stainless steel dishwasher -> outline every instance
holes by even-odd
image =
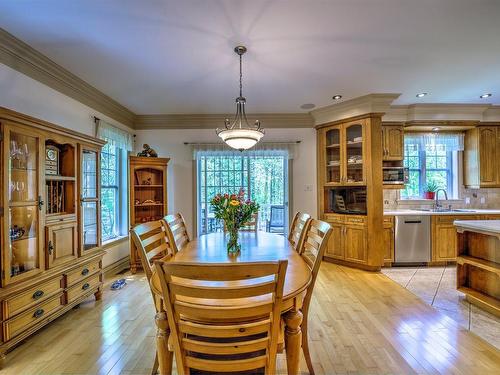
[[[406,263],[419,263],[430,262],[431,260],[430,215],[409,215],[407,216],[395,216],[395,263],[403,264]]]

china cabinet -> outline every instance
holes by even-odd
[[[0,162],[2,167],[0,181],[0,220],[1,268],[0,309],[1,317],[0,355],[54,319],[93,294],[100,299],[102,286],[102,257],[104,252],[100,249],[99,184],[99,154],[104,142],[82,134],[70,131],[56,125],[5,109],[0,108]]]
[[[317,126],[318,162],[318,210],[320,218],[330,223],[334,230],[325,253],[325,259],[335,262],[370,270],[378,270],[382,266],[384,257],[383,251],[382,198],[382,143],[381,114],[367,114]]]
[[[129,156],[130,179],[129,183],[130,199],[130,222],[131,228],[142,223],[162,219],[167,213],[167,168],[170,158],[168,158]],[[130,268],[132,273],[136,273],[137,269],[142,268],[141,263],[135,244],[131,240],[130,245]]]

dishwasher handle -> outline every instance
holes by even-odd
[[[420,220],[404,220],[404,223],[407,224],[419,224],[423,222]]]

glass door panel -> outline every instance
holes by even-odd
[[[82,211],[83,233],[82,231],[83,250],[89,250],[98,247],[98,215],[97,202],[82,202]]]
[[[337,128],[326,131],[326,143],[325,147],[326,151],[326,183],[342,183],[341,162],[341,143],[340,128]]]
[[[97,152],[93,151],[84,150],[82,154],[82,198],[97,198]]]
[[[346,127],[345,133],[346,155],[347,164],[346,173],[346,183],[364,183],[364,169],[363,167],[364,163],[363,146],[364,142],[363,135],[363,126],[360,124],[355,124]]]
[[[38,233],[37,229],[38,219],[38,206],[32,206],[30,207],[14,207],[9,209],[9,217],[10,227],[9,231],[10,249],[10,261],[11,259],[10,274],[11,278],[40,267],[38,253]]]

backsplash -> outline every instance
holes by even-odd
[[[460,199],[450,200],[448,204],[452,204],[452,208],[473,208],[484,209],[489,208],[493,209],[500,208],[500,188],[467,189],[462,187],[459,194]],[[398,209],[421,208],[427,208],[433,205],[435,201],[425,200],[399,200],[399,191],[394,189],[384,189],[383,193],[384,209]]]

